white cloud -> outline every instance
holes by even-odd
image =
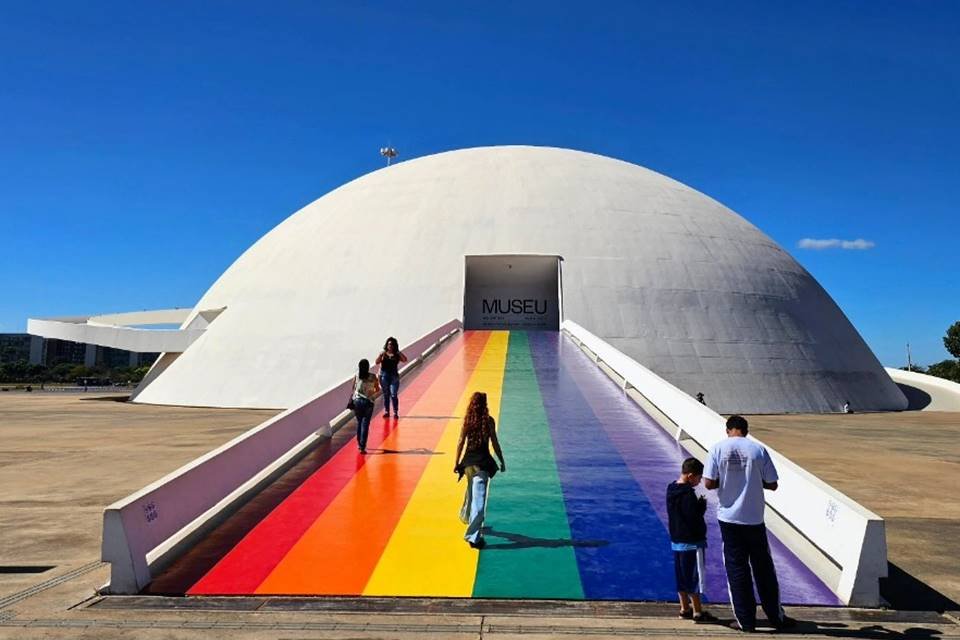
[[[876,244],[872,241],[858,238],[853,240],[804,238],[798,242],[798,247],[802,249],[819,250],[832,249],[855,250],[865,250],[873,248]]]

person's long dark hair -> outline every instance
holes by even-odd
[[[471,398],[464,421],[464,431],[468,439],[471,434],[480,434],[486,423],[489,415],[486,393],[480,392],[475,392]]]
[[[360,380],[364,380],[368,377],[370,365],[368,359],[361,359],[358,364],[358,377]]]
[[[391,342],[393,343],[396,353],[400,352],[398,342],[396,338],[391,336],[386,339],[383,349],[385,353],[387,351]]]

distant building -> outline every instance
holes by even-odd
[[[132,368],[151,365],[160,354],[154,353],[140,353],[107,347],[54,339],[47,339],[37,336],[17,333],[13,334],[0,334],[0,364],[24,361],[32,365],[40,364],[50,367],[65,363],[90,367],[101,366],[108,368]]]
[[[43,354],[41,363],[49,367],[65,363],[90,366],[94,365],[95,346],[68,341],[43,339]],[[86,357],[89,351],[91,358]]]
[[[14,362],[25,361],[31,364],[40,364],[43,360],[43,350],[45,339],[27,334],[0,334],[0,364]]]
[[[94,360],[96,366],[104,366],[110,368],[120,368],[127,367],[134,368],[151,364],[156,360],[159,355],[158,353],[138,353],[116,348],[97,346]]]

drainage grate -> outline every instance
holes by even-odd
[[[43,573],[52,569],[55,568],[55,565],[0,565],[0,574],[36,574]]]
[[[5,608],[36,594],[64,583],[86,573],[90,572],[99,568],[104,564],[100,561],[93,561],[62,575],[50,578],[39,583],[22,591],[0,598],[0,609]]]

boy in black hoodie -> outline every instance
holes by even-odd
[[[706,524],[704,518],[707,503],[704,497],[697,497],[694,488],[700,483],[704,467],[700,461],[691,457],[683,461],[679,479],[668,485],[666,495],[670,537],[673,551],[681,618],[692,618],[696,623],[717,621],[715,617],[702,609],[701,595],[703,590],[704,568],[704,550],[706,546]]]

